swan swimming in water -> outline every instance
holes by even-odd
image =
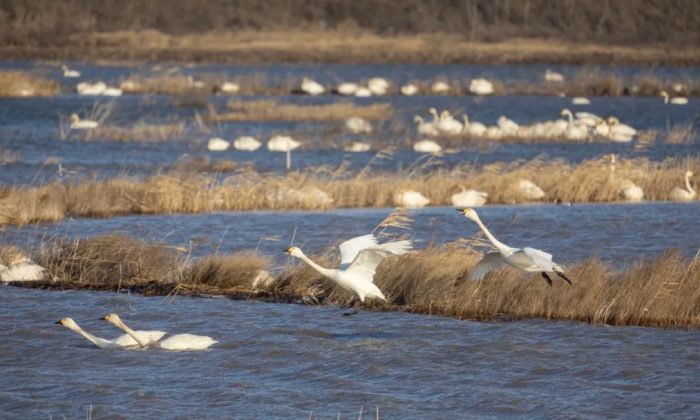
[[[301,86],[301,90],[308,95],[315,96],[323,94],[325,92],[325,88],[319,83],[311,79],[304,77]]]
[[[662,90],[660,93],[664,100],[664,104],[668,104],[670,103],[676,105],[684,105],[688,104],[688,99],[685,97],[679,96],[671,98],[667,92]]]
[[[230,145],[230,143],[226,140],[221,138],[215,137],[209,139],[207,145],[208,150],[211,151],[225,151],[229,149]]]
[[[241,136],[234,140],[233,145],[234,149],[241,151],[254,151],[261,147],[262,143],[255,138],[251,136]]]
[[[134,339],[141,347],[145,347],[152,346],[167,350],[204,350],[215,344],[219,342],[210,337],[190,334],[179,334],[170,336],[160,341],[149,338],[139,334],[127,326],[120,318],[117,314],[111,313],[102,318],[121,329]]]
[[[412,96],[418,93],[418,88],[415,84],[409,83],[410,84],[403,85],[400,89],[401,94],[405,96]]]
[[[506,264],[527,272],[540,272],[542,276],[549,286],[552,286],[552,280],[549,273],[554,273],[571,285],[573,284],[565,273],[563,268],[552,260],[553,255],[537,249],[527,247],[521,248],[512,248],[497,240],[482,222],[477,214],[472,208],[457,209],[457,211],[476,223],[497,250],[497,251],[487,253],[474,268],[468,277],[473,280],[480,280],[489,272],[499,268]]]
[[[431,140],[422,140],[414,144],[413,148],[415,152],[424,153],[436,153],[440,152],[443,148],[436,142]]]
[[[93,120],[82,120],[78,114],[74,113],[70,115],[70,119],[71,123],[69,124],[70,129],[84,130],[89,129],[94,129],[98,127],[99,123]]]
[[[77,78],[81,77],[81,73],[79,71],[71,69],[67,66],[62,64],[61,68],[63,72],[63,76],[66,78]]]
[[[141,347],[137,341],[131,336],[127,334],[122,335],[115,339],[109,340],[95,336],[84,330],[71,318],[64,318],[55,323],[76,332],[93,344],[102,349],[114,349],[137,348]],[[163,331],[133,331],[134,334],[145,340],[156,342],[162,338],[167,333]]]

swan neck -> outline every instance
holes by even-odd
[[[143,338],[145,337],[140,336],[133,330],[121,321],[119,321],[119,323],[115,325],[125,332],[130,336],[142,347],[146,347],[149,343],[148,341]]]
[[[686,188],[691,195],[694,196],[696,195],[696,192],[692,187],[690,183],[690,176],[688,175],[686,175],[685,180]]]
[[[475,218],[475,221],[490,241],[499,251],[504,252],[509,251],[511,248],[504,244],[497,239],[493,235],[478,217]]]
[[[80,327],[74,330],[90,342],[95,345],[101,348],[105,347],[104,346],[102,342],[104,340],[99,338],[84,330]]]
[[[301,254],[300,252],[299,258],[306,262],[306,263],[317,271],[321,274],[328,277],[330,274],[330,270],[319,265],[313,261],[309,258],[302,252]]]

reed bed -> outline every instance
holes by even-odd
[[[101,126],[95,129],[89,130],[82,130],[70,133],[70,138],[78,138],[85,141],[108,141],[129,142],[133,141],[142,142],[160,142],[174,140],[181,138],[187,131],[187,124],[181,121],[177,121],[168,123],[153,124],[140,121],[129,127],[109,126]]]
[[[228,103],[228,112],[218,113],[215,108],[210,108],[209,112],[205,118],[210,121],[220,122],[233,121],[320,121],[343,120],[350,117],[360,117],[370,120],[383,120],[389,118],[393,112],[389,103],[376,103],[366,106],[362,106],[349,102],[340,102],[324,105],[300,105],[276,102],[272,100],[240,101],[235,100]]]
[[[559,160],[488,164],[480,167],[465,165],[449,170],[436,163],[427,162],[399,172],[375,173],[368,168],[357,173],[349,172],[344,168],[318,167],[282,174],[257,172],[249,167],[231,168],[232,172],[226,176],[172,171],[145,179],[117,178],[105,181],[88,180],[69,184],[54,183],[36,187],[0,187],[0,225],[22,225],[41,222],[56,222],[66,217],[106,217],[131,214],[201,213],[218,211],[281,210],[325,210],[335,208],[392,207],[397,205],[394,199],[396,193],[403,190],[419,191],[431,200],[431,205],[452,205],[451,196],[465,188],[488,192],[488,204],[515,204],[529,202],[516,186],[520,180],[527,179],[539,185],[545,192],[544,202],[616,202],[624,200],[620,189],[627,179],[643,189],[645,201],[669,201],[671,189],[682,186],[686,169],[700,174],[700,158],[672,159],[657,163],[641,159],[618,159],[613,173],[608,159],[593,159],[574,165]]]
[[[12,164],[21,161],[21,152],[19,151],[11,150],[0,147],[0,166]]]
[[[480,282],[468,281],[469,273],[481,256],[474,248],[452,243],[401,256],[388,258],[379,266],[375,282],[384,291],[389,303],[368,301],[365,306],[373,310],[402,311],[475,320],[530,319],[574,320],[599,324],[674,327],[694,329],[700,326],[700,257],[689,260],[676,251],[669,251],[656,258],[637,261],[618,271],[596,259],[580,262],[569,267],[568,273],[574,283],[572,287],[560,281],[550,287],[536,274],[505,268],[490,274]],[[38,263],[46,267],[52,281],[17,284],[29,287],[65,289],[129,290],[151,295],[223,295],[235,298],[314,304],[347,304],[353,298],[304,264],[286,265],[278,276],[269,276],[266,271],[270,264],[270,258],[248,251],[191,259],[187,250],[158,243],[149,243],[122,236],[101,236],[88,239],[53,238],[45,240],[34,255]],[[323,264],[334,264],[334,259],[328,255],[319,259]]]
[[[666,130],[666,144],[693,144],[698,136],[693,123],[686,123],[684,124],[673,124],[670,128]]]
[[[6,71],[0,71],[0,97],[44,97],[56,95],[59,90],[59,86],[57,82],[49,80],[39,76],[19,71]]]

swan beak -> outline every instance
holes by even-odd
[[[285,249],[283,252],[289,254],[290,254],[292,249],[290,248]]]
[[[62,320],[58,320],[60,321],[57,321],[53,324],[57,324],[62,325]]]
[[[101,320],[107,321],[109,320],[109,316],[107,315],[98,319]]]
[[[464,213],[464,210],[466,209],[454,209],[459,213]]]

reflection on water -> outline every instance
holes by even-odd
[[[200,417],[251,418],[308,417],[312,412],[320,418],[356,417],[361,407],[372,419],[377,405],[382,418],[451,418],[467,416],[574,417],[669,416],[691,418],[700,408],[697,392],[700,386],[700,335],[696,332],[629,327],[611,328],[568,322],[531,321],[508,323],[478,323],[400,313],[361,312],[353,317],[341,317],[337,308],[275,304],[217,299],[177,298],[173,300],[110,293],[54,292],[0,287],[0,370],[0,411],[12,418],[83,418],[91,407],[93,417]],[[221,342],[205,352],[127,351],[101,351],[73,332],[52,323],[69,315],[86,329],[104,337],[115,337],[121,332],[97,318],[112,310],[137,327],[207,334]]]

